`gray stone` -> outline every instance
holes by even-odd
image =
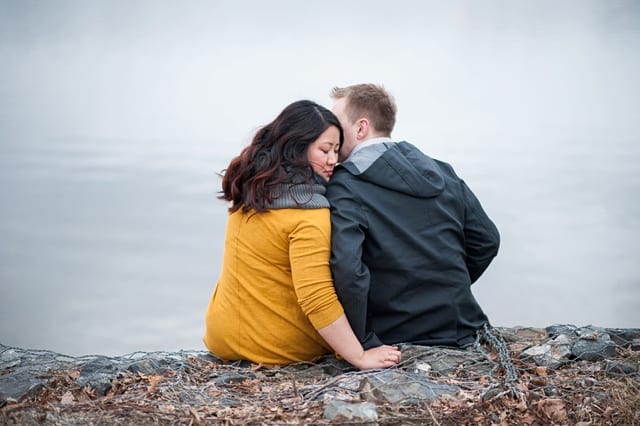
[[[155,374],[161,374],[168,370],[169,362],[163,359],[143,358],[131,363],[126,369],[130,371],[136,373],[140,373],[148,375]]]
[[[230,407],[238,407],[242,405],[242,403],[236,399],[235,398],[227,397],[219,397],[215,399],[216,404],[223,406]]]
[[[545,396],[550,397],[555,397],[560,395],[560,391],[558,387],[554,386],[545,386],[543,389]]]
[[[433,400],[444,394],[456,395],[460,390],[459,386],[433,381],[419,374],[397,370],[385,370],[378,373],[368,375],[361,382],[360,394],[363,399],[371,401],[385,401],[394,404],[415,404],[420,402]]]
[[[6,374],[0,376],[0,406],[8,402],[19,402],[26,397],[39,392],[46,384],[46,380],[34,377],[31,372],[25,370]]]
[[[577,327],[573,325],[563,324],[554,324],[545,328],[547,332],[551,337],[555,337],[559,335],[565,335],[570,336],[574,334]]]
[[[495,398],[504,393],[504,389],[501,387],[494,387],[490,388],[481,395],[482,400],[485,402],[489,401]]]
[[[640,350],[640,329],[617,329],[609,328],[605,330],[610,336],[613,341],[618,345],[624,348],[631,347],[632,350]]]
[[[70,364],[68,357],[47,351],[37,350],[32,351],[0,345],[0,406],[8,402],[17,402],[27,397],[39,393],[47,384],[47,379],[50,375],[48,370],[66,367]]]
[[[528,342],[541,341],[549,336],[548,332],[544,329],[540,328],[516,326],[511,328],[494,328],[499,331],[501,335],[506,342],[521,342],[525,341]]]
[[[377,422],[378,418],[377,408],[375,404],[369,402],[357,403],[353,403],[337,400],[332,400],[325,406],[324,413],[324,418],[334,421],[344,421],[362,423],[368,423]]]
[[[632,375],[638,373],[638,365],[633,363],[618,361],[611,360],[607,360],[605,364],[605,371],[608,375],[613,376],[628,375]]]
[[[598,340],[601,336],[605,335],[609,336],[609,335],[606,329],[602,327],[590,326],[586,326],[577,328],[575,333],[578,338],[586,340]]]
[[[0,352],[0,371],[6,370],[20,365],[21,361],[20,354],[16,350],[12,349],[7,349]]]
[[[209,352],[204,352],[206,353],[200,353],[196,354],[196,358],[202,361],[218,364],[223,364],[223,361]]]
[[[322,357],[316,361],[321,367],[324,374],[334,377],[345,373],[351,371],[358,370],[346,361],[339,359],[331,355],[327,355]]]
[[[416,345],[402,344],[400,348],[402,352],[403,362],[406,366],[407,370],[417,373],[431,373],[441,375],[447,375],[455,373],[458,369],[463,369],[471,374],[480,376],[490,374],[494,366],[492,362],[488,360],[486,356],[479,352],[471,349],[461,349],[442,347],[432,347]]]
[[[221,385],[228,385],[236,383],[240,383],[246,380],[256,378],[255,374],[251,373],[239,373],[230,372],[226,373],[223,373],[213,377],[211,381],[216,384]]]
[[[611,340],[609,335],[605,333],[606,334],[599,334],[596,339],[579,339],[571,346],[571,352],[574,357],[579,360],[596,361],[617,356],[615,343]]]
[[[76,384],[81,387],[89,386],[91,388],[95,391],[96,395],[103,396],[108,392],[112,385],[112,380],[117,377],[117,374],[121,371],[121,367],[118,362],[106,357],[98,357],[84,364],[76,381]]]
[[[575,383],[579,384],[582,388],[592,387],[598,384],[598,380],[592,377],[580,377],[576,379]]]
[[[571,352],[571,341],[566,335],[560,334],[550,341],[541,345],[532,346],[521,353],[527,357],[531,357],[536,364],[541,366],[545,366],[549,368],[554,369],[565,363],[568,359]]]

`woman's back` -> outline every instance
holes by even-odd
[[[225,242],[225,252],[221,275],[207,311],[204,342],[208,349],[223,359],[246,359],[267,364],[278,364],[312,359],[330,351],[329,347],[316,331],[336,320],[344,312],[334,292],[329,266],[330,246],[330,218],[328,208],[302,209],[285,208],[272,210],[262,213],[236,211],[229,216]]]

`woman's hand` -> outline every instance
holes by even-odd
[[[401,351],[395,346],[384,345],[378,347],[372,348],[364,351],[360,357],[351,361],[354,366],[361,370],[385,368],[393,366],[401,362]]]
[[[395,365],[401,361],[401,353],[396,346],[383,345],[367,350],[363,350],[362,346],[356,337],[345,315],[343,313],[337,320],[325,327],[318,329],[319,334],[332,348],[335,352],[352,365],[361,370],[370,369],[386,368]]]

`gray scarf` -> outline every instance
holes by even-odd
[[[302,184],[283,184],[277,185],[273,191],[274,199],[271,203],[265,202],[265,208],[270,209],[276,209],[295,208],[306,209],[329,208],[329,203],[325,196],[326,189],[324,185],[319,183],[306,183]]]

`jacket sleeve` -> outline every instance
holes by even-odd
[[[328,187],[327,196],[331,206],[331,223],[332,227],[331,248],[331,266],[337,295],[344,308],[345,313],[354,332],[365,349],[382,345],[381,341],[368,326],[368,297],[370,285],[370,276],[368,266],[362,261],[363,245],[367,224],[366,214],[354,191],[349,186],[344,174],[340,179],[334,175]]]
[[[466,254],[466,262],[472,284],[482,275],[498,252],[500,241],[500,236],[497,228],[485,212],[482,207],[479,201],[466,184],[462,181],[462,191],[465,202],[465,215],[464,230]]]

